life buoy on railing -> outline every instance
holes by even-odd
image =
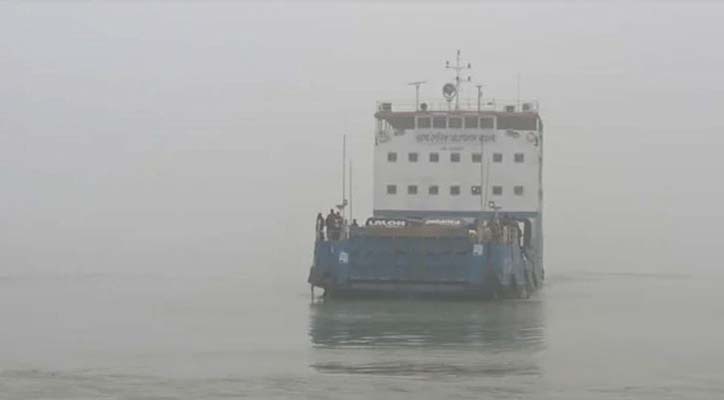
[[[537,147],[539,143],[538,140],[539,140],[537,135],[533,132],[528,132],[527,136],[527,140],[532,143]]]

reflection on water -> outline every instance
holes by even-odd
[[[487,302],[395,301],[346,301],[335,300],[312,305],[309,335],[315,351],[312,367],[322,372],[398,375],[442,374],[459,376],[472,374],[494,376],[539,374],[535,356],[545,346],[543,305],[540,300]]]
[[[532,348],[543,344],[543,319],[542,304],[538,301],[508,301],[481,303],[473,302],[431,302],[341,301],[336,300],[312,305],[310,333],[312,342],[318,346],[334,347],[357,346],[454,346],[459,345],[489,348],[493,350]]]

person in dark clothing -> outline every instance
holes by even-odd
[[[349,238],[351,239],[353,234],[356,234],[356,230],[360,227],[359,226],[356,219],[353,219],[350,225],[349,234]]]
[[[336,240],[335,223],[336,217],[333,210],[331,209],[330,208],[330,212],[327,216],[325,220],[326,229],[327,231],[327,235],[329,240]]]
[[[316,223],[317,239],[321,241],[324,241],[324,234],[325,220],[321,212],[317,215],[316,219]]]
[[[339,211],[336,211],[335,216],[335,224],[336,238],[337,240],[341,240],[343,238],[342,235],[343,230],[344,220],[342,216]]]

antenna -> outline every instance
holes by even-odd
[[[349,217],[348,222],[349,220],[350,224],[353,219],[353,183],[352,185],[353,176],[352,161],[350,158],[349,167]]]
[[[522,74],[518,73],[516,75],[516,95],[517,109],[520,110],[521,103],[520,96],[520,89],[521,75]]]
[[[415,102],[416,107],[415,111],[419,111],[419,96],[420,86],[425,83],[427,83],[427,81],[414,81],[416,82],[411,82],[407,84],[411,86],[413,85],[415,86],[416,94],[416,104]]]
[[[450,65],[450,61],[446,61],[446,69],[450,69],[454,70],[456,74],[455,81],[455,87],[456,91],[455,98],[455,110],[459,110],[459,95],[461,79],[460,78],[460,72],[466,69],[471,69],[471,64],[467,62],[467,65],[461,64],[461,52],[458,48],[456,55],[456,61],[455,65]],[[472,77],[468,76],[466,81],[470,82]]]
[[[482,218],[482,214],[485,208],[484,207],[484,167],[483,167],[485,159],[484,154],[484,136],[480,135],[480,178],[480,202],[481,220]],[[480,103],[480,85],[478,85],[479,90],[478,103],[478,110]]]
[[[486,205],[489,206],[488,199],[488,186],[490,170],[490,160],[488,159],[486,164],[485,171],[485,195],[484,200]]]
[[[343,214],[346,207],[348,203],[346,196],[346,135],[347,134],[343,135],[342,156],[342,202],[336,206]]]

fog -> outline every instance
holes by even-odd
[[[0,399],[264,398],[367,399],[515,398],[546,399],[709,399],[721,397],[723,379],[721,265],[723,137],[724,6],[711,2],[318,2],[0,2]],[[486,98],[516,98],[539,100],[544,124],[545,285],[529,299],[477,302],[407,301],[311,302],[306,281],[312,259],[315,215],[341,201],[341,139],[346,133],[353,167],[354,217],[361,221],[372,212],[372,166],[376,102],[383,99],[414,101],[412,81],[427,80],[420,95],[439,99],[442,85],[453,77],[444,67],[459,48],[472,66],[473,81],[483,83]]]
[[[724,9],[715,3],[581,3],[577,2],[451,3],[270,3],[135,2],[123,3],[3,3],[0,13],[0,273],[91,273],[112,271],[217,274],[236,272],[262,279],[302,286],[311,260],[314,215],[339,201],[341,137],[347,133],[354,167],[355,218],[371,214],[371,168],[375,102],[384,98],[414,99],[409,81],[425,79],[422,95],[433,98],[451,77],[442,67],[458,48],[473,65],[473,80],[484,83],[486,96],[516,97],[516,75],[520,75],[521,97],[540,100],[545,128],[545,168],[546,268],[551,275],[563,269],[626,272],[716,271],[724,202],[719,176],[724,166],[721,156],[724,53],[720,49]]]

